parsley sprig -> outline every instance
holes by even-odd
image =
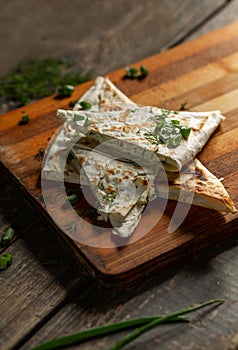
[[[183,139],[187,140],[190,134],[191,128],[186,127],[181,124],[179,120],[173,119],[170,118],[170,111],[166,110],[162,110],[162,113],[157,115],[154,117],[157,123],[154,132],[150,133],[145,133],[144,135],[147,140],[154,144],[165,144],[169,147],[173,148],[178,147]]]

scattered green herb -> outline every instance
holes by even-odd
[[[182,111],[188,110],[186,106],[187,106],[187,102],[182,102],[184,103],[181,103],[179,110]]]
[[[7,253],[9,254],[0,255],[0,269],[5,269],[9,267],[12,263],[13,259],[13,255],[11,253]]]
[[[141,67],[140,65],[139,71],[137,68],[131,67],[133,68],[128,67],[126,68],[126,72],[125,77],[131,79],[137,79],[145,78],[149,73],[148,69],[143,65]]]
[[[144,135],[147,139],[149,141],[154,144],[165,144],[169,147],[174,148],[179,146],[183,138],[186,140],[188,139],[191,129],[181,125],[179,121],[175,119],[170,119],[170,111],[166,110],[162,110],[162,113],[155,116],[155,119],[157,123],[154,132],[150,133],[145,133]]]
[[[6,245],[10,243],[13,239],[14,238],[16,233],[15,234],[15,230],[11,227],[9,227],[4,231],[1,241],[1,245]]]
[[[141,77],[143,77],[143,78],[147,76],[149,73],[148,69],[143,65],[141,66],[140,67]]]
[[[138,327],[136,330],[122,339],[108,350],[116,350],[120,349],[130,342],[151,329],[162,324],[174,322],[181,322],[188,321],[188,319],[181,316],[195,311],[205,307],[212,304],[219,303],[223,303],[225,300],[216,299],[214,300],[210,300],[205,302],[167,315],[133,319],[131,320],[114,323],[110,325],[102,326],[83,331],[46,342],[39,345],[30,350],[42,350],[57,349],[75,344],[101,336],[110,334],[124,330]]]
[[[57,89],[61,86],[67,84],[75,86],[76,85],[84,82],[90,79],[90,75],[83,75],[74,68],[72,62],[66,60],[47,58],[42,59],[38,59],[23,61],[15,70],[0,78],[0,95],[8,100],[12,100],[17,102],[21,105],[25,105],[31,101],[56,93]]]
[[[75,115],[73,119],[76,123],[76,121],[81,121],[85,119],[85,117],[81,115]]]
[[[90,109],[92,106],[92,104],[88,102],[84,101],[81,101],[80,104],[81,108],[85,110]]]
[[[86,117],[84,124],[85,127],[88,127],[90,124],[90,120],[87,118]]]
[[[78,196],[76,195],[78,194],[72,194],[68,196],[67,195],[67,199],[71,204],[72,205],[76,204],[79,200]]]
[[[69,84],[66,84],[58,88],[58,93],[57,97],[60,98],[70,97],[73,94],[74,90],[74,86]]]
[[[38,161],[39,159],[39,161],[43,159],[45,151],[45,148],[44,147],[40,147],[37,152],[36,156],[35,156]]]
[[[29,123],[30,119],[29,115],[26,115],[22,116],[22,117],[18,124],[20,125],[24,125]]]
[[[157,144],[157,145],[162,143],[158,136],[159,135],[157,135],[153,133],[145,133],[144,135],[148,141],[152,143],[153,144]]]
[[[188,139],[188,138],[190,134],[191,129],[189,128],[184,127],[180,127],[180,131],[182,136],[186,139]]]
[[[126,70],[126,77],[132,79],[138,78],[139,73],[138,70],[139,69],[127,67]]]

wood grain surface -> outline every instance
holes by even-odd
[[[189,109],[201,111],[219,109],[227,116],[226,120],[213,136],[199,156],[202,162],[218,177],[225,177],[224,183],[237,207],[238,153],[237,140],[238,123],[236,118],[238,107],[237,63],[238,51],[238,24],[236,23],[218,31],[160,54],[148,58],[133,65],[138,66],[144,63],[150,71],[149,77],[141,81],[123,80],[124,68],[108,74],[112,81],[135,102],[144,105],[154,105],[171,109],[178,109],[181,103],[187,101]],[[172,235],[167,232],[169,221],[176,204],[171,202],[167,206],[166,211],[155,227],[148,229],[148,222],[156,219],[157,213],[154,207],[142,217],[142,221],[131,238],[136,242],[123,246],[120,250],[116,247],[106,249],[89,246],[90,241],[83,244],[64,236],[60,229],[58,231],[71,247],[79,260],[100,284],[116,287],[130,285],[142,279],[147,274],[158,272],[167,264],[175,263],[187,256],[195,253],[205,247],[235,233],[237,225],[237,215],[225,215],[198,207],[191,207],[189,214],[181,227]],[[16,184],[22,188],[36,207],[51,221],[44,209],[44,205],[39,182],[41,163],[36,157],[37,152],[40,147],[46,147],[50,138],[55,132],[59,124],[56,120],[55,113],[57,108],[67,108],[70,101],[78,98],[93,82],[78,86],[72,98],[58,100],[53,96],[0,116],[1,156],[2,166]],[[30,116],[30,123],[23,126],[17,125],[22,115],[26,114]],[[141,236],[147,230],[147,234],[136,241],[137,236]]]
[[[170,312],[213,298],[222,298],[226,301],[221,307],[202,311],[195,315],[191,315],[189,324],[170,325],[157,328],[144,335],[127,347],[132,350],[143,349],[168,349],[175,348],[183,350],[236,350],[238,345],[237,323],[238,319],[238,287],[237,268],[238,247],[237,234],[223,240],[175,265],[162,269],[153,279],[145,277],[141,284],[128,290],[118,291],[106,290],[96,285],[93,278],[87,277],[73,254],[41,215],[22,198],[22,187],[13,187],[9,181],[9,173],[4,180],[5,172],[0,172],[0,215],[1,235],[9,225],[16,229],[16,239],[7,247],[1,249],[1,253],[14,252],[12,267],[0,272],[1,297],[0,304],[0,348],[6,350],[28,350],[41,342],[94,326],[128,319]],[[115,1],[115,6],[111,7],[111,1],[105,12],[106,1],[100,2],[100,10],[94,6],[97,0],[89,3],[75,0],[72,7],[65,1],[43,1],[39,4],[34,0],[27,0],[22,3],[14,0],[3,5],[1,13],[1,64],[0,73],[4,73],[24,58],[51,56],[73,58],[84,71],[93,67],[95,76],[99,73],[97,63],[101,61],[102,73],[124,66],[115,49],[118,37],[123,36],[123,58],[126,65],[171,46],[175,33],[179,42],[192,39],[210,31],[237,20],[238,0],[212,2],[208,0],[182,2],[179,10],[177,0],[162,1],[152,0],[135,7],[133,0],[131,10],[127,12],[129,1],[121,0]],[[78,350],[107,349],[125,334],[124,332],[70,347]],[[88,17],[93,17],[91,3],[98,15],[96,32],[87,27]],[[107,28],[112,29],[103,55],[98,55],[98,49],[109,35]],[[163,11],[168,11],[167,21],[157,21],[161,6]],[[56,12],[64,12],[68,26],[61,26],[61,17]],[[140,37],[145,33],[144,48],[140,44]],[[0,113],[8,108],[3,102],[0,106]],[[236,84],[235,79],[221,80],[223,82]],[[137,26],[145,18],[148,26]],[[117,17],[107,16],[116,9]],[[190,93],[191,99],[197,99],[197,93]],[[183,20],[187,15],[189,19],[184,26]],[[201,87],[200,94],[209,92]],[[130,26],[135,29],[128,34]],[[164,34],[158,38],[158,31]],[[184,91],[184,101],[188,100]],[[227,86],[226,91],[234,89]],[[158,4],[156,11],[153,4]],[[176,21],[176,32],[173,26]],[[229,173],[229,166],[225,171]],[[87,28],[87,33],[82,29]]]

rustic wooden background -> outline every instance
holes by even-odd
[[[234,236],[197,255],[180,265],[161,271],[160,275],[144,281],[138,288],[120,292],[102,289],[78,266],[67,247],[55,233],[23,198],[20,189],[15,189],[8,179],[1,176],[0,183],[1,233],[10,225],[16,229],[17,235],[13,243],[6,249],[1,248],[0,252],[12,252],[14,257],[13,265],[5,271],[0,271],[1,300],[0,305],[0,348],[5,350],[14,349],[29,349],[40,342],[93,326],[129,318],[169,312],[215,297],[226,298],[226,303],[212,312],[201,312],[192,317],[193,322],[186,324],[170,325],[151,331],[130,345],[127,349],[170,349],[174,347],[181,349],[238,349],[237,315],[238,301],[237,289],[238,239]],[[106,1],[40,1],[27,0],[23,2],[9,1],[2,6],[0,17],[1,38],[0,75],[8,71],[24,58],[49,56],[72,58],[83,71],[92,71],[94,76],[105,73],[124,66],[180,43],[192,39],[238,19],[238,1],[205,0],[195,1],[175,0],[138,2],[118,0],[114,2]],[[106,349],[123,335],[119,334],[70,348],[77,349]],[[44,262],[54,259],[58,262],[53,265],[45,265]],[[5,104],[1,110],[7,109]]]

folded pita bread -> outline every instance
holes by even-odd
[[[78,134],[72,129],[68,123],[64,123],[59,133],[55,138],[43,166],[42,175],[44,179],[58,181],[64,181],[80,185],[82,187],[86,185],[90,187],[95,199],[93,203],[89,203],[96,209],[100,216],[99,219],[109,220],[112,226],[112,233],[125,238],[129,237],[139,223],[142,213],[146,206],[149,200],[155,199],[155,190],[154,186],[155,176],[153,172],[149,173],[136,164],[115,159],[97,152],[92,149],[85,149],[86,140],[77,143],[78,139]],[[73,144],[74,145],[69,158],[68,156]]]
[[[57,118],[62,121],[66,121],[80,133],[86,134],[96,141],[103,144],[106,141],[110,141],[110,150],[124,152],[125,158],[128,153],[132,155],[139,161],[142,157],[149,163],[155,161],[151,154],[156,155],[163,164],[165,169],[169,171],[177,171],[181,170],[182,166],[195,157],[197,153],[201,150],[206,143],[213,132],[224,118],[219,111],[215,111],[203,113],[195,112],[177,112],[164,110],[154,107],[130,107],[125,110],[105,112],[102,113],[86,111],[72,111],[59,109],[57,112]],[[190,132],[188,137],[184,138],[181,134],[182,129]],[[179,140],[178,144],[175,143]]]
[[[99,204],[97,210],[104,220],[110,220],[113,227],[113,233],[125,237],[130,236],[138,224],[148,201],[154,198],[154,173],[148,171],[146,179],[143,170],[131,163],[126,163],[116,159],[112,159],[107,155],[91,151],[101,142],[96,138],[87,137],[72,126],[72,114],[63,112],[63,120],[67,119],[69,123],[64,123],[64,131],[59,141],[59,151],[66,140],[71,141],[80,135],[80,141],[75,143],[71,151],[72,157],[68,159],[62,174],[62,167],[58,166],[59,158],[56,151],[56,156],[46,171],[47,176],[52,179],[57,177],[57,172],[64,176],[66,182],[85,184],[90,186]],[[232,212],[236,211],[233,203],[221,182],[202,165],[198,160],[194,159],[193,161],[182,166],[180,172],[167,172],[168,182],[159,176],[155,182],[158,197],[177,200],[225,212]],[[136,105],[129,99],[106,78],[98,77],[92,87],[83,95],[73,109],[80,110],[82,101],[90,102],[92,106],[89,113],[106,112],[115,110],[120,111]],[[185,112],[179,112],[180,118],[186,126],[192,124],[194,130],[202,128],[204,121],[210,118],[213,122],[215,128],[224,117],[219,112],[195,113]],[[125,196],[129,187],[135,182],[139,184],[138,189],[134,195],[127,201]],[[125,182],[125,186],[117,186],[123,182],[123,175],[129,168],[130,178]],[[211,126],[209,133],[203,128],[205,139],[211,131]],[[120,175],[117,179],[113,174],[118,171]],[[177,121],[178,115],[175,111],[174,117]],[[84,176],[80,175],[84,166]],[[62,119],[61,112],[57,117]],[[125,153],[129,152],[125,146]],[[85,124],[82,129],[85,133]],[[115,194],[110,192],[116,189]],[[114,137],[112,145],[114,148]]]

